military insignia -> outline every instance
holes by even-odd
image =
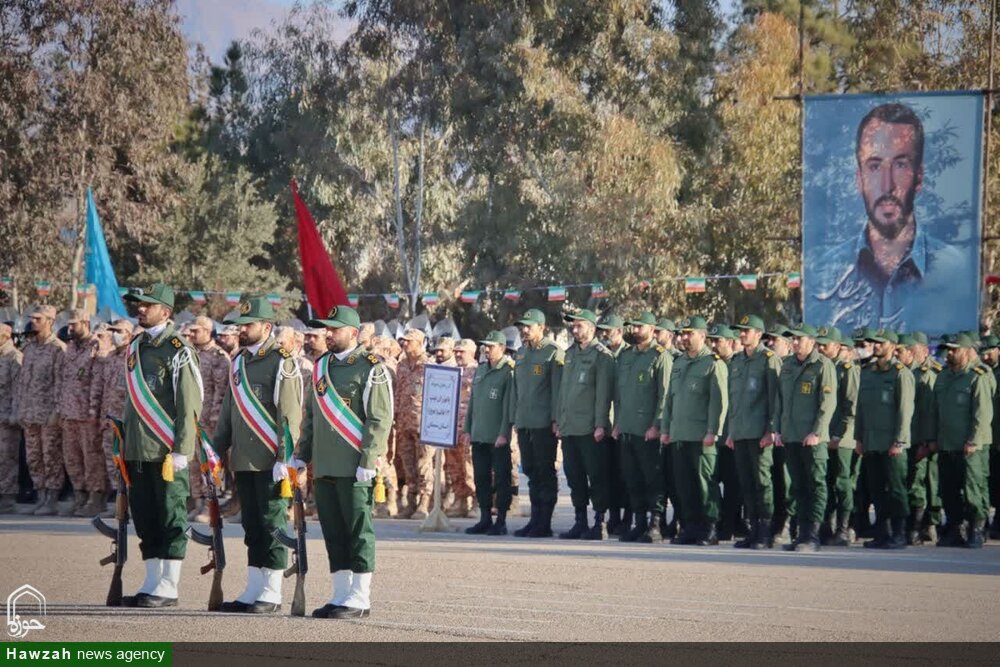
[[[774,356],[774,352],[770,350],[766,350],[765,352],[765,356],[768,358],[770,358]]]
[[[278,351],[281,356],[286,359],[291,358],[291,353],[287,350],[282,347],[278,347]]]
[[[234,372],[232,377],[232,381],[234,385],[239,385],[241,381],[240,373],[236,372]]]
[[[543,368],[541,364],[534,364],[532,367],[532,371],[533,375],[538,376],[542,376],[544,373]]]
[[[316,385],[316,394],[325,394],[328,386],[325,378],[322,378]]]
[[[252,384],[251,389],[253,393],[259,400],[263,400],[263,388],[261,384]]]
[[[981,367],[977,366],[973,369],[977,374],[982,375],[986,373],[986,370]]]
[[[347,362],[350,366],[356,363],[357,359],[357,357],[353,355],[352,355],[348,357]]]
[[[822,392],[825,394],[829,394],[832,393],[832,387],[824,385],[822,388]]]
[[[748,315],[744,315],[740,320],[740,325],[745,325],[749,323],[749,317]]]
[[[347,407],[351,407],[351,399],[349,398],[342,398],[342,400]]]
[[[136,364],[136,358],[135,354],[129,354],[127,361],[127,366],[130,371],[135,369]]]
[[[904,368],[903,364],[897,362],[895,365],[895,366],[897,370],[901,370]]]
[[[659,354],[662,354],[665,350],[666,349],[662,346],[657,344],[655,347],[655,351]]]
[[[243,301],[240,305],[239,311],[241,315],[246,315],[250,313],[251,307],[249,301]]]
[[[687,328],[691,326],[691,321],[688,317],[681,323],[682,328]]]
[[[179,349],[183,347],[183,343],[179,338],[175,337],[171,339],[171,343],[175,348]]]
[[[370,363],[375,364],[379,363],[379,359],[374,354],[370,354],[366,357]]]
[[[853,365],[851,361],[846,361],[848,362],[845,362],[843,367],[846,369],[848,369],[852,368]]]
[[[637,380],[640,384],[641,383],[645,381],[645,372],[640,372]]]
[[[828,336],[829,332],[828,328],[824,326],[820,326],[817,331],[817,335],[823,337]]]
[[[262,357],[266,356],[267,352],[267,350],[262,346],[260,350],[258,351],[257,356]]]
[[[82,381],[86,379],[87,375],[87,370],[84,368],[79,368],[77,374],[77,379]]]
[[[338,307],[337,306],[333,306],[328,315],[328,318],[332,318],[336,317],[338,311]]]
[[[717,354],[713,354],[713,359],[717,361],[722,359]]]
[[[719,331],[719,329],[718,325],[713,325],[710,330],[709,333],[711,335],[718,335]]]
[[[812,382],[803,382],[800,386],[800,393],[806,395],[812,394]]]
[[[499,397],[499,393],[497,388],[491,388],[489,393],[489,397],[491,400],[495,400]]]

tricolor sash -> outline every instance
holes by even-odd
[[[323,355],[314,367],[313,386],[320,411],[332,428],[354,449],[361,453],[361,446],[363,427],[361,420],[337,393],[328,378],[329,355]]]
[[[230,385],[235,405],[245,422],[251,429],[275,455],[279,455],[279,443],[277,429],[277,424],[253,392],[246,374],[244,355],[239,353],[233,362],[233,380]]]
[[[174,436],[173,419],[168,416],[166,412],[152,393],[142,374],[142,369],[139,356],[139,349],[141,336],[137,336],[130,345],[127,358],[127,390],[131,404],[140,418],[157,440],[167,448],[168,452],[172,452],[174,445]]]

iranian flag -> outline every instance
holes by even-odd
[[[10,276],[4,276],[0,278],[0,289],[8,290],[12,289],[13,285],[13,278]]]
[[[482,291],[468,290],[470,291],[463,291],[460,296],[460,302],[467,304],[473,304],[477,302]]]
[[[278,294],[272,293],[267,295],[267,299],[271,304],[272,306],[277,307],[281,305],[282,297]]]
[[[189,294],[193,302],[197,304],[202,304],[206,303],[206,294],[202,291],[190,291]]]
[[[591,296],[594,298],[605,298],[608,296],[608,292],[604,287],[603,283],[593,283],[591,286]]]
[[[225,295],[225,299],[228,305],[235,305],[240,302],[241,292],[227,292]]]
[[[400,304],[400,299],[398,293],[388,293],[386,294],[382,294],[387,304],[390,308],[395,309],[399,308]]]
[[[520,290],[510,289],[504,290],[503,298],[504,300],[513,301],[518,301],[521,296]]]
[[[801,274],[798,272],[791,272],[787,274],[787,286],[790,288],[797,288],[801,287]]]
[[[702,276],[703,277],[689,277],[685,278],[685,293],[702,293],[706,291],[706,278]]]
[[[565,287],[561,286],[553,286],[548,288],[548,301],[555,302],[565,301],[567,296],[567,291]]]
[[[421,300],[425,307],[430,308],[437,306],[439,302],[439,295],[436,293],[425,293],[421,296]]]
[[[35,283],[36,290],[39,297],[44,297],[48,296],[51,291],[51,285],[50,281],[44,280],[37,280]]]
[[[746,290],[755,290],[757,287],[757,281],[758,279],[757,274],[742,274],[738,276],[740,282],[742,286]]]
[[[357,308],[359,303],[359,294],[347,294],[348,305],[353,308]]]

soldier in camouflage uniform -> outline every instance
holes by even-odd
[[[213,341],[214,323],[208,317],[198,316],[187,328],[186,337],[197,352],[204,394],[202,410],[199,420],[207,433],[213,433],[217,424],[223,400],[229,388],[230,359],[228,354]],[[188,520],[207,524],[209,520],[206,504],[208,493],[198,466],[191,466],[190,473],[191,495],[196,503],[188,515]]]
[[[393,427],[389,433],[386,456],[378,460],[377,473],[382,476],[386,492],[386,501],[382,503],[377,503],[375,509],[375,518],[395,518],[399,511],[398,503],[399,479],[396,463],[395,448],[395,431]],[[394,381],[401,351],[398,343],[389,336],[374,336],[371,342],[372,352],[388,371],[392,382]],[[323,329],[324,336],[327,330]]]
[[[62,372],[65,344],[56,337],[53,327],[56,312],[53,306],[37,306],[31,314],[31,325],[35,334],[24,347],[22,368],[14,395],[14,412],[24,430],[27,462],[35,489],[39,491],[38,503],[27,511],[40,516],[56,515],[58,496],[65,479],[60,441],[61,432],[56,404],[61,391]]]
[[[112,338],[112,350],[108,355],[101,357],[95,365],[89,400],[89,415],[98,423],[104,458],[104,466],[110,488],[115,488],[117,473],[113,457],[113,430],[108,417],[122,418],[127,393],[126,382],[126,358],[129,342],[133,333],[133,328],[130,321],[123,319],[112,322],[109,328]]]
[[[460,437],[455,447],[444,451],[444,469],[447,480],[454,494],[454,503],[445,511],[448,517],[467,517],[472,508],[475,489],[471,456],[471,446],[467,446]],[[451,338],[440,338],[434,349],[438,364],[457,366],[463,368],[458,419],[459,429],[463,425],[471,394],[472,383],[476,369],[474,348],[470,354],[464,346],[461,351]],[[461,355],[462,363],[458,362]]]
[[[425,519],[429,511],[433,487],[433,449],[419,443],[420,415],[422,399],[424,366],[428,360],[424,350],[425,336],[421,330],[408,329],[402,339],[403,350],[405,354],[398,367],[393,387],[396,436],[396,456],[400,457],[405,471],[408,504],[401,518]]]
[[[13,344],[11,326],[0,322],[0,514],[14,513],[16,508],[18,460],[21,431],[12,409],[15,389],[21,368],[23,355]]]

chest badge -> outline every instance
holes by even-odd
[[[494,400],[498,399],[499,395],[497,388],[491,388],[489,394],[489,399]]]
[[[812,393],[813,387],[811,382],[803,382],[800,386],[800,394],[808,395]]]
[[[533,364],[532,369],[533,375],[537,376],[541,376],[545,373],[541,364]]]

